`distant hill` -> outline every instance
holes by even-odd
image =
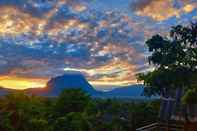
[[[91,95],[95,95],[101,93],[97,91],[88,83],[88,82],[84,76],[80,73],[74,72],[76,73],[71,72],[73,73],[67,73],[61,76],[56,77],[51,79],[47,84],[48,92],[51,95],[57,95],[61,93],[62,91],[62,90],[70,88],[77,89],[81,89],[85,92],[86,92]]]
[[[128,86],[117,88],[105,93],[106,96],[110,96],[114,97],[112,96],[122,97],[137,96],[141,96],[143,92],[144,88],[143,89],[143,85],[131,85],[129,86]]]

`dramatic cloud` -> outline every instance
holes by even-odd
[[[103,11],[93,8],[101,1],[91,0],[41,0],[1,0],[0,5],[0,86],[22,89],[30,87],[35,87],[44,86],[49,78],[64,74],[67,70],[81,71],[94,86],[122,86],[136,83],[135,73],[147,70],[146,51],[144,47],[144,40],[157,33],[165,34],[172,25],[186,23],[190,20],[195,18],[194,14],[196,3],[191,1],[175,2],[173,5],[171,0],[162,1],[160,0],[155,1],[153,0],[131,1],[131,6],[134,11],[130,13],[121,12],[121,6],[120,11],[111,9]],[[155,22],[147,17],[148,16],[156,20]],[[165,11],[157,7],[167,8]],[[176,19],[179,15],[183,20]],[[171,16],[176,16],[175,18]]]

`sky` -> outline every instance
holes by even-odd
[[[90,83],[99,90],[116,87],[131,85],[137,83],[136,74],[140,72],[144,72],[153,68],[148,65],[147,58],[147,50],[144,44],[147,39],[156,34],[166,35],[172,26],[179,24],[186,25],[193,21],[197,21],[197,4],[196,0],[0,0],[0,86],[9,88],[20,89],[39,87],[44,87],[49,79],[63,74],[69,71],[79,71],[84,74]]]

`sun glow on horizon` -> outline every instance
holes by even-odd
[[[39,78],[26,78],[14,76],[0,76],[0,86],[3,87],[10,89],[25,90],[23,89],[34,88],[42,88],[46,87],[46,84],[48,80]]]

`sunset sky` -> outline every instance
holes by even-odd
[[[86,77],[92,85],[99,89],[109,87],[124,86],[136,83],[135,73],[146,71],[151,69],[147,62],[147,56],[148,54],[144,45],[145,40],[158,33],[165,35],[169,31],[170,27],[179,24],[185,25],[192,21],[197,21],[197,4],[196,0],[0,0],[0,86],[10,88],[21,89],[37,87],[44,87],[47,81],[52,77],[64,74],[68,71],[81,71]]]

